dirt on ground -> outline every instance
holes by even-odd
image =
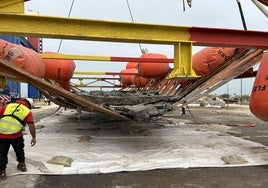
[[[101,174],[65,175],[20,175],[8,177],[7,180],[0,182],[0,187],[6,188],[21,187],[38,187],[42,188],[49,187],[93,187],[100,188],[104,187],[115,188],[123,188],[164,187],[180,187],[184,188],[193,187],[203,188],[212,187],[229,187],[242,188],[253,187],[264,188],[268,187],[268,165],[260,166],[229,167],[223,168],[189,168],[185,169],[181,168],[131,172],[124,172]],[[260,143],[268,148],[268,124],[254,117],[250,112],[248,106],[234,105],[230,105],[224,108],[202,107],[192,107],[186,108],[186,114],[182,115],[181,108],[175,105],[173,110],[160,117],[157,122],[171,122],[176,123],[182,126],[192,126],[197,129],[205,131],[216,131],[222,134],[228,134],[245,139]],[[33,111],[36,121],[55,113],[57,106],[52,104],[51,106],[40,105],[40,108],[33,109]],[[154,121],[145,123],[148,124],[156,122]]]

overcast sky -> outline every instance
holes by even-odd
[[[140,23],[159,24],[185,26],[211,27],[218,28],[243,29],[243,28],[236,0],[193,0],[191,9],[186,4],[186,10],[183,12],[182,0],[128,0],[133,16],[135,22]],[[70,17],[79,18],[101,20],[110,20],[117,21],[132,22],[126,0],[75,0],[73,6],[72,12]],[[60,49],[60,53],[73,54],[93,55],[114,56],[124,56],[139,57],[141,54],[140,49],[138,44],[115,43],[86,41],[79,41],[63,40],[62,45]],[[67,17],[71,7],[72,0],[32,0],[25,3],[25,12],[42,15]],[[241,0],[241,2],[248,30],[257,30],[268,31],[268,21],[266,16],[249,0]],[[118,72],[125,68],[125,63],[113,63],[76,61],[76,71],[114,71]],[[173,59],[173,46],[141,44],[142,48],[147,48],[152,53],[162,53]],[[44,51],[53,51],[57,52],[59,46],[60,40],[54,39],[44,39],[43,44]],[[235,93],[240,94],[240,79],[228,84],[229,92],[231,94]],[[243,79],[243,93],[249,94],[253,83],[253,79]],[[216,91],[218,93],[226,93],[228,86],[224,86]],[[199,47],[194,47],[194,53],[201,49]]]

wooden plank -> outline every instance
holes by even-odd
[[[13,75],[26,82],[31,84],[38,89],[39,89],[56,104],[58,104],[64,107],[69,107],[78,108],[82,109],[86,111],[94,111],[102,113],[113,116],[121,117],[125,119],[127,118],[125,117],[124,117],[117,113],[92,102],[74,94],[62,88],[54,86],[45,81],[40,78],[33,75],[11,64],[7,61],[2,59],[0,59],[0,64],[1,66],[0,71]],[[49,97],[50,95],[55,96],[53,97]]]
[[[263,50],[251,50],[244,56],[239,59],[233,60],[225,64],[221,67],[214,71],[210,74],[205,77],[204,77],[199,80],[186,90],[184,95],[183,97],[182,93],[177,96],[181,96],[181,99],[178,100],[182,103],[187,104],[194,101],[203,96],[216,89],[228,82],[259,62],[263,54]]]

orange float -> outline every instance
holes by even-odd
[[[51,79],[55,81],[61,85],[64,89],[69,90],[70,90],[70,79],[72,78],[75,68],[75,64],[73,60],[54,59],[43,59],[44,64],[45,68],[45,78]],[[53,52],[44,52],[44,54],[56,54]]]
[[[161,78],[167,75],[170,70],[169,64],[167,63],[153,63],[141,62],[140,65],[140,75],[145,78]],[[144,59],[147,58],[164,59],[168,59],[167,58],[166,56],[162,54],[152,53],[145,53],[140,56],[140,58]]]
[[[193,59],[192,64],[193,69],[197,75],[202,76],[209,74],[210,72],[220,65],[221,65],[228,61],[233,54],[234,54],[235,48],[230,48],[212,47],[208,47],[201,50],[200,51],[193,55]]]
[[[33,50],[19,45],[8,42],[4,40],[0,40],[0,58],[1,58],[22,69],[40,78],[43,78],[45,73],[45,69],[42,58],[41,58],[39,54]]]
[[[254,83],[250,98],[250,105],[249,103],[250,110],[254,116],[255,115],[258,118],[262,120],[267,122],[268,120],[268,51],[266,51],[263,56],[260,63],[259,67]]]
[[[138,67],[138,62],[128,62],[126,66],[126,69],[135,68],[137,69]]]
[[[137,88],[144,87],[148,84],[149,81],[150,80],[141,76],[136,76],[138,75],[135,76],[131,78],[131,83],[137,87]]]
[[[123,70],[119,73],[123,73],[120,76],[120,81],[123,86],[124,87],[128,87],[126,86],[132,85],[132,80],[135,76],[134,74],[137,74],[138,72],[139,71],[135,68],[131,68]],[[123,75],[125,74],[133,74],[133,75]]]

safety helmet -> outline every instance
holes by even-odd
[[[29,98],[21,98],[17,100],[14,102],[19,103],[25,105],[30,109],[33,107],[33,99]]]
[[[29,104],[30,110],[33,106],[33,99],[31,98],[25,98],[25,101]]]

